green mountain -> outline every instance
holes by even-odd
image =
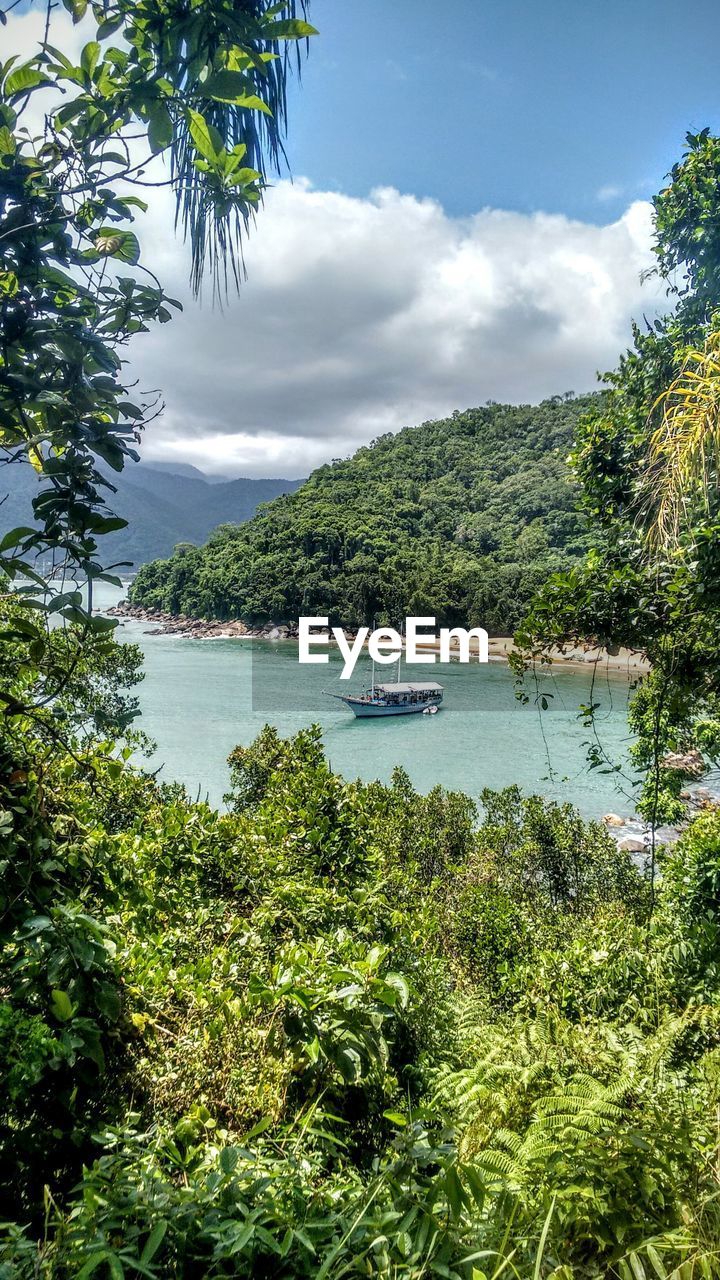
[[[301,481],[277,479],[239,479],[216,482],[193,467],[170,463],[165,469],[157,463],[128,464],[122,473],[108,476],[118,492],[107,497],[108,505],[128,522],[128,528],[102,538],[103,562],[127,562],[136,567],[150,560],[170,555],[176,544],[190,542],[203,543],[217,525],[227,522],[244,522],[253,515],[258,505],[297,488]],[[19,465],[4,469],[9,492],[0,492],[0,537],[12,527],[33,524],[32,499],[38,492],[38,477],[29,465]]]
[[[332,621],[349,627],[378,618],[396,621],[406,615],[434,615],[440,623],[483,625],[498,635],[515,628],[535,588],[555,569],[575,560],[588,546],[583,519],[575,509],[576,495],[565,464],[575,425],[597,397],[553,398],[535,406],[489,405],[382,437],[350,458],[318,468],[297,492],[275,499],[241,528],[219,528],[202,548],[181,550],[171,558],[144,566],[131,593],[135,602],[195,616],[240,617],[249,622],[289,622],[301,615],[329,615]]]

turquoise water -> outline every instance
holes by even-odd
[[[478,796],[483,787],[500,788],[516,782],[524,789],[575,803],[586,816],[599,816],[610,809],[627,813],[632,809],[629,781],[587,769],[585,744],[591,735],[578,718],[579,704],[589,701],[591,673],[560,668],[543,679],[542,692],[553,695],[548,712],[515,700],[513,676],[504,663],[435,665],[417,669],[418,679],[438,679],[445,687],[445,701],[438,715],[359,720],[322,690],[347,691],[339,682],[340,660],[336,653],[328,666],[299,665],[296,645],[289,641],[195,640],[145,634],[146,625],[128,620],[118,628],[117,639],[138,642],[144,651],[146,678],[138,690],[142,714],[139,725],[158,744],[150,767],[161,767],[160,778],[181,780],[192,793],[219,804],[228,784],[226,758],[235,744],[249,744],[268,721],[286,736],[313,722],[319,723],[332,767],[348,778],[389,780],[394,765],[403,765],[416,787],[425,792],[437,783]],[[603,747],[612,760],[623,763],[626,776],[628,682],[622,675],[597,674],[594,698],[602,703],[598,729]],[[370,670],[362,658],[349,687],[363,688]],[[122,594],[107,588],[98,602],[107,606]]]

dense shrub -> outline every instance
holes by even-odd
[[[91,759],[49,758],[42,777],[15,759],[3,785],[5,848],[12,861],[2,939],[2,1189],[5,1220],[1,1275],[289,1276],[488,1277],[504,1266],[512,1276],[578,1277],[666,1275],[695,1257],[713,1275],[717,1139],[712,1120],[720,1096],[719,1005],[714,961],[718,819],[702,816],[664,862],[658,906],[650,919],[644,879],[595,823],[513,789],[483,796],[483,819],[467,799],[439,789],[420,797],[400,770],[390,785],[349,783],[330,772],[314,729],[287,743],[267,729],[256,744],[232,756],[234,811],[221,815],[96,750]]]

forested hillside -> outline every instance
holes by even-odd
[[[142,649],[115,641],[113,620],[91,612],[79,584],[108,581],[115,521],[103,501],[106,467],[121,473],[154,409],[126,399],[126,349],[176,309],[150,265],[160,223],[142,239],[141,199],[125,194],[162,150],[198,293],[205,269],[217,288],[241,273],[245,237],[283,148],[289,43],[314,35],[301,0],[208,1],[185,8],[149,0],[65,3],[96,39],[67,57],[54,5],[39,9],[34,57],[19,37],[0,75],[0,467],[41,472],[35,527],[9,530],[0,550],[0,1280],[698,1280],[720,1276],[720,810],[709,788],[685,789],[720,751],[720,138],[698,133],[654,204],[658,272],[678,304],[670,316],[635,331],[603,398],[555,399],[535,408],[491,405],[379,440],[236,527],[141,571],[136,595],[177,609],[275,618],[321,609],[346,620],[412,610],[512,627],[535,580],[545,582],[520,631],[516,669],[574,637],[643,649],[651,664],[631,695],[632,760],[643,779],[649,843],[639,866],[602,825],[512,786],[473,798],[437,787],[420,796],[401,767],[388,783],[345,781],[327,760],[317,726],[284,741],[271,726],[230,754],[227,810],[218,812],[133,761]],[[613,680],[582,709],[591,766],[613,771],[600,734]],[[585,533],[564,463],[574,426],[573,462],[589,525]],[[684,826],[675,847],[658,847],[661,817]],[[477,754],[492,748],[492,721],[477,717]],[[45,109],[42,136],[22,113],[37,99]],[[1,14],[4,41],[18,36],[12,4]],[[47,563],[64,567],[64,581],[38,572]],[[252,292],[242,324],[257,318]]]
[[[325,614],[349,627],[382,616],[395,620],[407,614],[430,614],[447,623],[478,623],[499,634],[514,629],[535,589],[554,570],[574,561],[587,547],[584,519],[576,512],[576,497],[565,462],[578,418],[597,403],[597,397],[552,398],[537,406],[488,405],[382,437],[347,460],[320,467],[296,493],[273,501],[242,528],[220,528],[204,546],[143,567],[133,587],[133,601],[195,616],[241,617],[250,622],[292,620],[303,614]]]
[[[123,561],[138,566],[157,557],[170,555],[176,543],[188,541],[202,543],[216,526],[224,522],[243,522],[251,517],[259,504],[294,490],[300,482],[296,480],[243,478],[214,482],[193,467],[158,466],[145,462],[129,466],[119,475],[108,472],[108,477],[118,492],[107,497],[110,507],[128,523],[126,528],[107,535],[107,552],[113,561]],[[10,467],[0,486],[0,536],[15,527],[33,524],[32,501],[39,493],[40,480],[33,468],[26,464]]]

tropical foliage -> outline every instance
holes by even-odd
[[[647,776],[643,808],[652,819],[677,818],[684,810],[679,795],[687,774],[676,763],[687,752],[699,751],[707,763],[717,762],[720,751],[718,692],[720,688],[719,519],[717,474],[718,404],[717,332],[720,325],[720,202],[720,142],[706,131],[688,137],[689,149],[655,202],[657,268],[676,303],[673,311],[644,330],[635,329],[634,344],[608,379],[610,388],[601,407],[580,421],[572,461],[597,544],[584,561],[566,574],[552,577],[541,592],[519,634],[527,662],[544,658],[553,646],[588,638],[611,649],[623,644],[646,652],[653,672],[640,689],[631,711],[631,725],[639,737],[634,754]]]
[[[718,919],[720,824],[714,814],[700,820],[666,862],[658,906],[650,920],[647,881],[599,826],[586,825],[570,810],[509,792],[485,797],[481,824],[469,799],[440,790],[417,796],[400,770],[391,785],[347,783],[329,771],[315,730],[283,743],[270,729],[232,760],[232,809],[224,816],[97,752],[81,759],[16,751],[3,793],[5,843],[2,1052],[3,1275],[41,1275],[490,1277],[713,1276],[718,1262],[716,1104],[720,1101]]]
[[[158,185],[170,187],[192,251],[192,280],[198,289],[207,262],[220,288],[229,270],[238,278],[241,240],[262,197],[266,170],[279,159],[285,116],[286,48],[314,32],[295,12],[293,0],[273,5],[261,0],[185,4],[171,0],[115,0],[87,11],[86,0],[67,0],[74,20],[87,26],[89,38],[77,63],[53,44],[53,5],[48,6],[45,36],[34,56],[24,62],[11,55],[0,66],[0,456],[6,474],[18,463],[31,463],[43,481],[33,501],[34,525],[12,529],[0,540],[0,575],[14,583],[16,601],[24,597],[24,616],[15,618],[13,637],[23,634],[29,673],[40,678],[52,616],[97,632],[110,625],[92,617],[92,584],[106,575],[96,539],[125,525],[107,505],[113,488],[108,476],[138,456],[134,447],[158,402],[131,396],[123,359],[128,344],[155,324],[168,323],[176,306],[144,262],[132,221],[148,207],[142,196]],[[88,583],[86,601],[73,589],[77,581]]]

